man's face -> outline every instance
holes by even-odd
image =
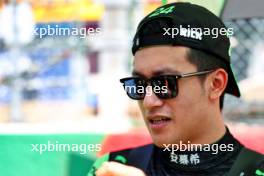
[[[181,141],[186,143],[189,141],[195,140],[196,136],[201,134],[204,126],[206,126],[207,121],[203,118],[206,113],[207,99],[206,92],[197,75],[192,77],[184,78],[178,80],[178,85],[179,91],[177,97],[165,100],[163,99],[159,99],[153,92],[150,96],[145,96],[144,100],[139,100],[139,105],[145,122],[155,144],[163,148],[165,144],[176,144]],[[166,46],[156,46],[154,47],[147,47],[140,50],[135,54],[134,63],[134,71],[135,75],[142,76],[148,78],[159,75],[168,74],[174,74],[195,72],[197,71],[196,66],[190,63],[187,59],[186,53],[188,48],[184,47]]]

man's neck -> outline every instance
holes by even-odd
[[[219,111],[219,113],[215,113],[218,115],[209,115],[206,121],[200,123],[204,127],[198,128],[200,129],[196,131],[196,134],[200,134],[201,135],[197,135],[192,139],[190,141],[195,144],[211,144],[217,141],[222,137],[223,137],[226,132],[226,128],[223,119],[222,115]],[[200,137],[197,137],[198,136]]]

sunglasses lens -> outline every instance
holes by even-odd
[[[140,100],[144,99],[145,95],[145,86],[146,84],[144,80],[139,78],[128,78],[130,79],[126,79],[121,81],[123,84],[124,88],[127,93],[127,94],[131,99]]]
[[[175,76],[169,75],[165,75],[161,76],[151,78],[152,93],[155,93],[156,96],[161,99],[166,99],[173,98],[177,96],[178,92],[177,80]],[[127,94],[131,99],[138,100],[143,100],[146,95],[146,91],[147,83],[144,79],[138,78],[123,78],[125,79],[121,79],[121,81]]]
[[[160,76],[155,78],[153,78],[152,85],[154,90],[153,91],[157,96],[158,97],[162,99],[166,99],[173,98],[177,96],[178,92],[177,80],[175,76],[165,75],[164,76]],[[158,90],[160,91],[157,91]]]

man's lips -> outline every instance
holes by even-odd
[[[172,119],[169,117],[161,115],[157,115],[153,116],[148,116],[147,118],[151,128],[155,129],[159,129],[166,126]]]
[[[152,115],[148,115],[146,116],[148,121],[151,122],[156,121],[167,120],[171,120],[171,118],[165,115],[154,114]]]
[[[161,117],[156,119],[151,119],[148,121],[152,124],[157,124],[161,123],[165,121],[169,121],[172,119],[165,117]]]

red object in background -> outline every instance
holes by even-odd
[[[111,152],[135,147],[140,146],[151,143],[152,142],[151,138],[146,130],[137,130],[136,132],[134,131],[128,133],[111,135],[107,136],[104,141],[102,147],[103,145],[102,149],[98,154],[98,156],[100,156],[111,151]],[[228,125],[229,128],[232,134],[243,144],[247,147],[251,149],[261,153],[264,154],[264,128],[263,126],[253,127],[255,126],[239,125]]]
[[[230,126],[229,128],[231,132],[240,142],[246,146],[246,147],[261,153],[264,154],[264,126],[258,126],[240,125],[236,125],[234,126]]]

